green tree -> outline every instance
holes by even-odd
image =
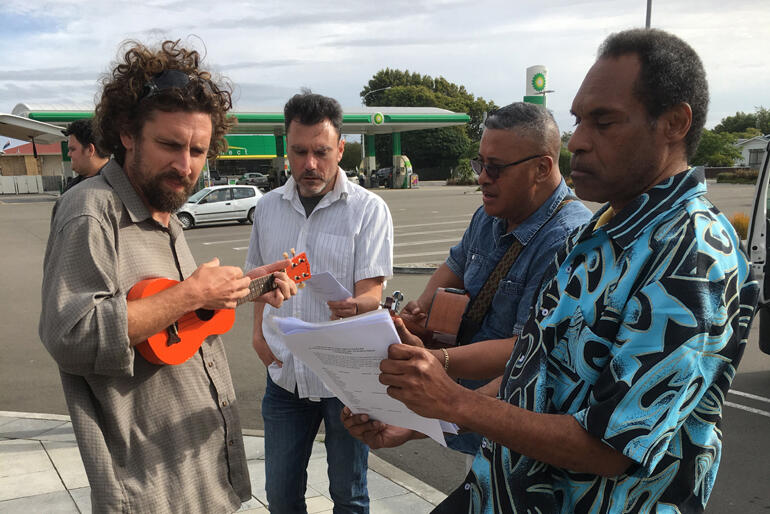
[[[472,95],[463,86],[452,83],[442,77],[435,78],[406,70],[386,69],[377,72],[362,89],[360,95],[368,106],[435,107],[468,114],[471,120],[467,126],[406,132],[401,135],[402,152],[409,156],[417,172],[422,168],[444,167],[448,175],[449,169],[457,165],[459,159],[465,157],[474,157],[483,129],[483,114],[497,107],[494,103]],[[378,162],[387,163],[392,162],[391,136],[377,136],[376,141],[376,154]]]
[[[361,143],[358,142],[346,141],[343,156],[340,162],[340,166],[343,170],[352,171],[358,167],[362,159],[361,151]]]
[[[763,134],[770,134],[770,110],[760,106],[756,111],[757,122],[756,127]]]
[[[720,132],[704,129],[702,135],[700,142],[695,154],[691,160],[691,164],[716,167],[725,166],[733,166],[736,159],[741,157],[740,150],[734,145],[736,138],[732,133]]]
[[[571,159],[572,155],[566,147],[562,146],[560,149],[560,153],[558,162],[560,173],[565,177],[569,177],[571,172]]]
[[[713,131],[717,133],[737,133],[742,132],[751,127],[756,127],[757,118],[755,113],[736,112],[736,114],[732,116],[728,116],[722,119],[720,123],[714,127]]]
[[[571,153],[567,147],[569,141],[573,133],[572,131],[564,131],[561,136],[561,145],[558,163],[561,174],[565,177],[569,177],[571,170]]]
[[[727,132],[736,134],[745,132],[751,128],[758,129],[762,134],[766,134],[770,133],[770,110],[761,106],[755,108],[755,113],[750,113],[738,112],[734,115],[723,118],[719,124],[714,127],[714,132],[722,133]]]

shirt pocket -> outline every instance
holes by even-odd
[[[471,295],[475,296],[479,292],[490,272],[487,257],[475,250],[472,250],[468,257],[463,277],[463,281],[465,288]]]
[[[502,279],[499,284],[488,313],[486,323],[496,337],[503,338],[507,338],[513,336],[513,329],[516,324],[519,305],[524,289],[524,284],[519,281]]]
[[[327,233],[319,233],[312,246],[307,253],[310,264],[311,273],[330,272],[340,283],[349,288],[348,279],[352,280],[354,270],[355,258],[354,241],[352,237],[336,235]]]

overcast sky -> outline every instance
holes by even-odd
[[[17,103],[93,104],[100,75],[109,70],[122,40],[131,38],[146,42],[181,38],[205,52],[207,65],[233,81],[237,111],[279,107],[303,86],[338,99],[344,107],[360,106],[359,92],[375,72],[387,66],[445,78],[466,87],[469,92],[502,105],[522,99],[525,92],[525,68],[537,64],[548,66],[548,107],[553,110],[562,131],[571,129],[570,104],[603,39],[612,32],[645,25],[646,0],[544,1],[539,2],[430,0],[242,1],[93,1],[59,0],[54,1],[2,0],[0,7],[0,112],[10,112]],[[673,32],[690,43],[703,59],[710,84],[711,103],[707,127],[713,127],[720,119],[737,111],[751,112],[758,106],[770,107],[770,66],[765,53],[770,46],[770,10],[765,0],[738,3],[730,0],[653,0],[652,26]]]

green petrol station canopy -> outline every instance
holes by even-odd
[[[385,134],[462,125],[468,123],[470,119],[469,115],[437,108],[423,107],[357,107],[343,110],[343,134]],[[93,117],[93,107],[49,105],[17,104],[12,114],[30,119],[55,125],[64,126],[75,120]],[[232,134],[263,134],[282,135],[284,131],[284,118],[282,109],[278,109],[231,113],[239,121],[231,131]]]
[[[360,107],[344,109],[342,133],[374,135],[465,125],[470,119],[469,115],[437,108],[417,107]],[[282,136],[284,132],[284,117],[281,107],[247,112],[232,112],[237,122],[226,137],[230,148],[218,158],[222,159],[268,159],[276,157],[276,147],[275,136]],[[50,127],[65,127],[72,121],[93,117],[93,106],[83,105],[57,105],[27,104],[19,103],[13,110],[14,117]]]

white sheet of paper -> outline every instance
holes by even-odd
[[[457,435],[459,430],[459,429],[458,425],[442,420],[438,420],[440,421],[440,425],[444,433],[448,433],[450,434]]]
[[[326,301],[336,301],[343,300],[353,295],[329,272],[322,272],[317,274],[313,274],[306,282],[308,289],[314,293],[320,296]]]
[[[385,386],[379,382],[379,362],[387,357],[387,349],[392,344],[401,344],[389,313],[385,310],[379,310],[344,319],[317,323],[309,323],[293,318],[269,318],[284,336],[284,343],[295,356],[304,362],[351,411],[357,414],[365,413],[373,419],[389,424],[422,432],[446,447],[441,424],[437,420],[423,417],[411,411],[401,402],[387,395]]]

